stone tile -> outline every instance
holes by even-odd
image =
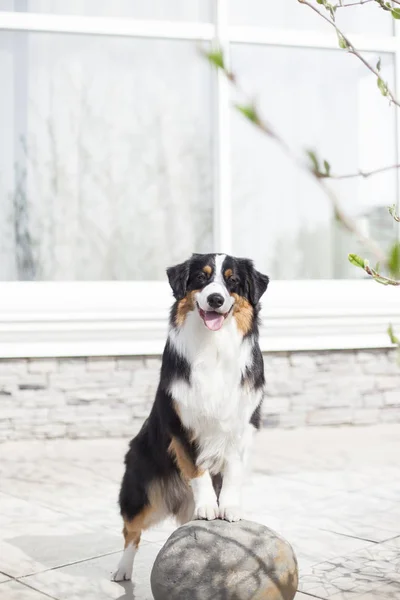
[[[385,547],[398,549],[396,550],[398,550],[400,554],[400,536],[394,538],[386,540],[385,545]]]
[[[318,516],[312,521],[312,526],[319,529],[343,535],[357,538],[373,542],[380,542],[388,540],[393,537],[393,532],[389,530],[381,529],[370,523],[365,523],[355,520],[344,520],[340,517]]]
[[[136,556],[133,575],[133,582],[116,583],[111,581],[110,577],[117,567],[121,552],[34,575],[23,580],[40,590],[61,600],[123,600],[152,600],[150,585],[150,574],[153,563],[161,546],[154,543],[144,543],[140,548]]]
[[[372,544],[367,548],[314,566],[301,577],[299,589],[306,593],[318,595],[324,598],[333,598],[337,600],[348,600],[362,594],[370,594],[376,589],[396,582],[400,583],[400,554],[385,544]]]
[[[0,585],[0,600],[48,600],[48,596],[47,596],[36,590],[26,586],[22,583],[15,581],[10,581]]]
[[[358,520],[363,523],[367,525],[376,526],[391,532],[393,537],[397,536],[400,532],[400,516],[395,512],[388,510],[384,512],[379,513],[369,512],[365,510],[360,515]]]
[[[245,517],[256,521],[276,531],[281,535],[285,537],[292,546],[297,556],[300,568],[300,572],[308,572],[309,568],[325,560],[333,559],[339,556],[370,547],[371,542],[366,540],[354,538],[347,536],[334,533],[330,531],[325,531],[314,528],[312,522],[309,526],[299,521],[287,518],[284,513],[277,515],[270,514],[252,513],[245,511]]]
[[[244,491],[244,503],[247,509],[257,512],[289,511],[292,513],[307,507],[311,504],[322,502],[332,496],[332,492],[322,486],[311,485],[307,482],[291,480],[290,478],[284,478],[256,473],[248,477]],[[296,495],[296,503],[294,504],[293,499]]]
[[[372,592],[360,595],[356,600],[397,600],[400,596],[400,584],[393,582],[378,588]]]
[[[350,591],[341,591],[337,593],[330,597],[330,600],[358,600],[360,597],[359,591],[354,591],[348,590]],[[375,600],[378,600],[377,596],[375,596]]]
[[[32,522],[51,523],[57,523],[60,519],[60,514],[53,510],[44,507],[29,501],[20,499],[6,493],[0,492],[0,530],[3,536],[5,528],[13,528],[23,527]]]
[[[377,481],[374,480],[374,485],[367,488],[365,488],[365,492],[374,497],[379,498],[385,500],[392,500],[396,505],[400,497],[400,481],[398,478],[398,471],[390,470],[387,476],[383,476]]]
[[[257,438],[254,454],[255,472],[247,479],[244,497],[245,516],[268,526],[280,533],[293,545],[299,561],[301,589],[297,596],[298,600],[333,597],[337,600],[357,600],[379,588],[383,594],[389,593],[389,584],[400,580],[399,550],[400,530],[400,469],[398,462],[400,444],[399,427],[387,425],[361,429],[317,429],[261,432]],[[0,445],[0,570],[15,576],[35,574],[22,580],[40,581],[42,591],[59,598],[77,599],[130,597],[129,584],[122,586],[108,581],[109,571],[115,570],[122,544],[121,523],[117,503],[118,491],[128,440],[101,440],[79,441],[10,442]],[[149,591],[148,580],[154,555],[176,527],[168,521],[143,534],[144,543],[137,556],[135,599],[146,600]],[[57,585],[65,587],[62,598],[55,592]],[[380,600],[379,596],[366,596],[367,600]],[[0,580],[0,588],[12,582]]]
[[[102,529],[94,530],[84,529],[82,525],[73,521],[60,521],[60,523],[44,527],[40,524],[32,524],[26,532],[21,531],[10,536],[10,530],[2,531],[2,538],[0,544],[1,567],[4,572],[14,577],[18,577],[34,573],[75,561],[86,559],[107,553],[119,551],[123,544],[121,533],[106,531]]]
[[[45,565],[36,560],[32,557],[28,556],[20,549],[4,541],[0,540],[0,545],[1,567],[4,571],[14,577],[29,573],[33,573],[44,569]]]
[[[296,552],[302,559],[304,563],[310,563],[315,564],[322,560],[328,560],[361,549],[370,547],[370,542],[337,534],[327,531],[318,530],[311,527],[303,526],[292,526],[289,521],[287,525],[280,528],[279,533],[285,537],[290,543]]]
[[[303,509],[299,510],[304,516],[316,514],[326,516],[333,518],[339,518],[344,521],[351,520],[360,521],[373,524],[379,528],[390,530],[394,531],[393,538],[400,526],[400,521],[398,518],[396,523],[395,514],[391,511],[397,507],[396,501],[379,498],[363,493],[356,492],[352,493],[343,492],[339,494],[331,494],[331,496],[313,504],[306,505]]]
[[[359,469],[355,470],[331,470],[313,469],[311,470],[301,470],[295,473],[286,475],[285,478],[293,481],[297,481],[314,486],[322,487],[327,495],[333,492],[350,492],[364,489],[371,481],[371,469],[363,470]],[[379,472],[379,468],[374,470]]]

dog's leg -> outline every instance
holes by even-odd
[[[117,570],[112,576],[112,580],[119,581],[130,580],[132,576],[133,563],[140,541],[142,531],[153,524],[158,520],[153,517],[157,516],[156,507],[151,505],[146,505],[130,520],[124,518],[124,524],[123,533],[125,541],[124,552],[119,564]]]
[[[242,519],[242,489],[245,470],[249,451],[252,444],[252,440],[254,432],[253,426],[249,424],[243,435],[238,442],[237,447],[232,449],[226,458],[221,474],[222,476],[222,485],[219,497],[219,518],[233,522]]]
[[[219,510],[216,493],[213,486],[211,477],[208,471],[205,471],[190,480],[190,484],[193,492],[195,509],[194,507],[194,519],[202,519],[213,520],[218,518],[219,514]]]
[[[244,462],[239,453],[228,456],[222,472],[223,481],[219,499],[219,518],[232,522],[239,521],[242,517],[242,502],[241,493],[244,470]]]
[[[129,522],[125,522],[123,533],[125,541],[124,552],[119,564],[116,572],[112,576],[113,581],[119,581],[130,580],[132,576],[133,564],[136,553],[140,542],[141,534],[141,529],[130,526]]]
[[[173,455],[181,476],[190,486],[193,492],[194,504],[194,513],[192,518],[197,519],[202,519],[213,520],[218,518],[219,510],[216,493],[213,486],[211,477],[208,471],[204,471],[198,468],[194,463],[186,448],[178,438],[173,437],[169,447],[169,452]]]

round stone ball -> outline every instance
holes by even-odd
[[[198,520],[190,522],[179,528],[172,534],[158,554],[151,573],[151,587],[155,600],[293,600],[297,591],[298,577],[297,561],[293,550],[289,543],[272,530],[260,524],[244,520],[232,523],[223,520],[205,521]]]

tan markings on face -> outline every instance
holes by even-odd
[[[205,265],[207,266],[204,266],[202,270],[205,274],[210,275],[211,275],[212,271],[212,267],[209,265]]]
[[[179,327],[183,325],[186,319],[187,314],[195,308],[195,295],[199,290],[193,290],[186,295],[183,299],[179,301],[177,308],[175,319],[175,324]]]
[[[231,277],[233,273],[232,269],[227,269],[224,273],[225,278],[227,279]]]
[[[183,478],[188,481],[192,479],[196,478],[202,475],[204,471],[200,469],[195,465],[183,446],[180,441],[176,437],[172,437],[168,450],[175,460],[178,467]]]
[[[245,335],[249,332],[252,326],[254,313],[253,308],[247,299],[235,293],[231,294],[235,301],[233,309],[233,316],[236,320],[237,325],[242,334]]]

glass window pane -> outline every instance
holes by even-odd
[[[246,0],[230,0],[229,4],[231,24],[261,26],[272,28],[330,31],[332,27],[306,5],[299,4],[297,0]],[[362,33],[369,33],[378,35],[392,35],[394,30],[394,21],[390,14],[384,11],[375,2],[362,5],[337,9],[336,24],[347,32]],[[324,7],[315,3],[320,12],[324,12]]]
[[[30,12],[54,14],[66,14],[105,17],[124,17],[142,19],[189,21],[209,21],[211,16],[211,8],[209,0],[0,0],[0,10]]]
[[[212,209],[210,97],[211,71],[195,45],[189,42],[123,39],[11,32],[0,34],[0,76],[5,93],[0,94],[0,129],[2,133],[0,148],[0,279],[72,280],[143,279],[163,278],[166,267],[193,252],[211,251],[212,247]]]
[[[375,79],[358,60],[339,51],[261,47],[234,46],[232,50],[233,69],[242,87],[256,96],[262,114],[290,145],[303,156],[305,148],[316,149],[321,158],[329,160],[333,173],[341,174],[373,169],[395,163],[395,110],[379,92]],[[342,278],[363,276],[363,272],[352,267],[347,260],[348,252],[368,253],[335,223],[331,205],[312,178],[298,167],[270,140],[264,136],[235,110],[232,117],[233,135],[233,204],[235,253],[253,257],[259,266],[276,279],[307,278]],[[396,232],[386,207],[396,202],[396,173],[391,171],[366,179],[356,178],[332,184],[345,211],[355,218],[362,229],[377,237],[385,248],[393,241]],[[382,55],[382,76],[393,83],[393,61],[391,55]],[[376,64],[378,57],[365,55]]]

